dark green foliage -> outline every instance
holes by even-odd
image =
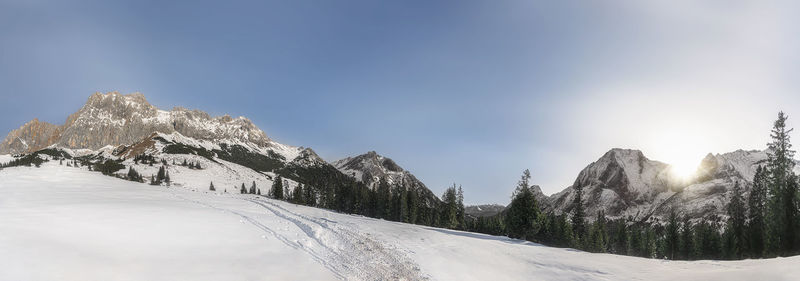
[[[674,260],[676,258],[679,246],[679,228],[677,216],[674,210],[670,212],[666,228],[666,249],[665,253],[668,259]]]
[[[685,216],[683,220],[681,229],[680,258],[686,260],[692,260],[694,256],[693,257],[694,247],[694,237],[692,229],[693,227],[691,222],[688,216]]]
[[[734,259],[738,259],[742,258],[743,253],[746,249],[745,236],[745,232],[746,212],[739,184],[737,181],[734,185],[731,199],[727,207],[727,211],[729,216],[729,220],[726,226],[726,257]]]
[[[534,195],[529,186],[530,172],[525,170],[512,197],[512,201],[508,208],[505,225],[509,237],[513,238],[517,238],[525,240],[534,240],[539,231],[540,227],[539,219],[540,213]]]
[[[747,235],[749,242],[749,256],[755,258],[759,258],[763,256],[765,248],[765,230],[764,232],[765,225],[766,190],[768,183],[767,171],[760,165],[756,171],[748,199],[748,216]]]
[[[196,147],[190,146],[180,143],[167,143],[167,144],[162,151],[169,154],[181,154],[198,155],[207,159],[211,161],[216,162],[214,159],[214,152],[209,151],[204,148],[200,147]]]
[[[131,165],[127,174],[127,179],[131,181],[141,182],[145,181],[143,179],[137,171]]]
[[[576,240],[580,242],[584,238],[585,234],[585,214],[583,202],[582,198],[583,194],[583,187],[579,185],[574,187],[575,191],[575,195],[573,203],[572,228]]]
[[[304,195],[303,186],[302,184],[298,184],[293,190],[291,198],[292,198],[291,202],[297,204],[305,204],[304,201]]]
[[[446,228],[456,229],[459,225],[458,212],[458,200],[457,189],[455,184],[452,186],[446,189],[442,197],[443,205],[442,215],[441,220],[443,222],[443,226]]]
[[[118,161],[110,160],[105,160],[104,162],[100,162],[94,165],[94,170],[100,172],[105,175],[111,175],[125,168],[125,166]]]
[[[279,175],[274,179],[272,187],[270,196],[273,198],[281,200],[284,199],[283,190],[284,192],[283,183],[283,178]]]
[[[285,158],[279,154],[275,153],[270,150],[267,155],[252,152],[243,146],[237,145],[229,146],[225,144],[220,144],[221,150],[213,150],[212,153],[215,153],[220,159],[247,167],[260,172],[275,171],[284,167]]]

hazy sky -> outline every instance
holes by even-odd
[[[165,109],[177,106],[202,109],[216,115],[247,116],[277,142],[313,148],[328,161],[376,149],[415,174],[439,195],[453,181],[464,186],[466,203],[506,203],[522,170],[527,168],[548,195],[571,185],[580,170],[613,147],[641,149],[648,158],[685,165],[699,162],[706,153],[763,148],[778,109],[788,112],[791,125],[800,128],[800,28],[798,1],[378,1],[146,1],[72,1],[0,0],[0,132],[11,131],[34,117],[60,124],[96,91],[143,92],[152,104]]]

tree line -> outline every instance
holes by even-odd
[[[735,182],[731,191],[730,200],[726,208],[727,218],[713,216],[704,220],[693,220],[686,216],[681,217],[673,209],[663,223],[650,223],[625,219],[608,219],[601,209],[592,223],[587,222],[585,213],[582,186],[576,186],[572,212],[568,214],[543,213],[538,205],[529,184],[530,172],[525,170],[512,197],[512,201],[505,211],[494,216],[472,219],[467,224],[466,230],[532,241],[552,246],[577,248],[585,251],[677,260],[762,258],[795,255],[800,253],[800,234],[797,230],[800,226],[798,188],[800,183],[794,171],[795,161],[789,134],[793,130],[786,127],[787,115],[780,111],[771,131],[771,141],[768,145],[767,161],[758,167],[751,184]],[[748,184],[750,189],[746,196],[742,189],[743,184]]]

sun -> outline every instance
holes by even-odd
[[[699,166],[698,161],[680,161],[676,162],[672,161],[674,162],[669,164],[669,170],[671,175],[677,179],[682,180],[690,180],[696,173]]]

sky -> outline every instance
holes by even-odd
[[[707,153],[722,153],[740,149],[763,149],[778,110],[789,114],[789,126],[800,127],[800,90],[800,21],[796,15],[800,1],[455,1],[68,1],[0,0],[0,133],[12,130],[34,118],[60,125],[95,92],[143,93],[158,108],[182,107],[202,109],[214,115],[246,116],[277,142],[311,148],[328,161],[375,150],[413,173],[438,195],[452,182],[463,186],[466,204],[491,203],[507,204],[523,169],[531,169],[532,180],[548,195],[570,186],[582,169],[612,148],[640,149],[648,158],[676,165],[696,165]]]

